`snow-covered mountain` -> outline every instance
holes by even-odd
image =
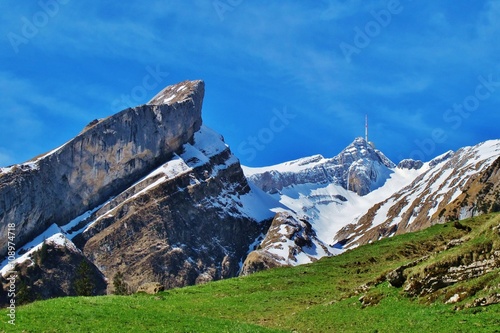
[[[499,199],[498,194],[490,205],[483,207],[476,202],[460,203],[459,207],[455,206],[454,211],[450,212],[448,207],[454,203],[460,196],[467,197],[486,189],[486,184],[471,188],[468,184],[493,165],[500,156],[500,140],[491,140],[479,144],[475,146],[462,148],[455,152],[449,152],[422,166],[421,172],[409,185],[385,198],[380,197],[380,201],[363,214],[360,218],[345,226],[336,235],[335,239],[343,244],[352,246],[369,242],[384,237],[419,230],[450,219],[462,219],[492,211],[493,202]]]
[[[489,170],[489,176],[496,175],[498,170],[490,170],[500,156],[500,140],[487,141],[472,147],[466,147],[454,152],[448,152],[426,163],[412,160],[403,160],[397,166],[359,137],[337,156],[331,159],[326,159],[321,156],[314,156],[263,168],[243,168],[249,180],[266,191],[299,218],[309,223],[316,238],[333,253],[337,249],[344,249],[393,235],[418,230],[451,218],[459,219],[486,212],[500,206],[492,204],[500,198],[498,186],[484,185],[490,193],[490,200],[486,208],[481,208],[477,202],[460,203],[460,208],[450,212],[452,203],[460,198],[470,198],[471,187],[477,194],[479,185],[471,186],[471,181],[481,176],[485,170]],[[267,247],[272,248],[268,242]]]

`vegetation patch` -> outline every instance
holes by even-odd
[[[18,308],[15,328],[3,323],[0,331],[37,332],[296,332],[493,332],[500,327],[500,304],[495,303],[497,293],[500,301],[500,271],[498,266],[490,271],[476,277],[451,283],[421,296],[410,294],[404,290],[412,279],[424,278],[433,273],[448,274],[451,268],[491,260],[499,244],[500,215],[492,214],[459,222],[471,230],[455,227],[453,223],[434,226],[420,232],[396,236],[356,248],[336,257],[324,258],[310,265],[272,269],[244,277],[212,282],[202,285],[169,290],[154,295],[138,294],[125,296],[113,295],[98,297],[69,297],[36,302]],[[406,267],[403,271],[405,282],[398,288],[390,285],[387,275],[401,267]],[[118,274],[115,281],[120,290],[122,283]]]

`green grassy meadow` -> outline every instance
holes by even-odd
[[[411,298],[400,288],[391,287],[383,278],[390,270],[429,254],[430,258],[410,270],[415,274],[438,261],[457,255],[487,242],[499,250],[500,238],[495,228],[500,224],[500,215],[486,215],[460,222],[472,228],[471,232],[455,228],[452,223],[437,225],[419,232],[397,236],[357,248],[335,257],[325,258],[309,265],[274,269],[248,276],[166,291],[156,295],[137,294],[128,296],[70,297],[37,302],[16,308],[16,326],[10,325],[4,309],[0,331],[11,332],[240,332],[476,332],[500,332],[500,304],[469,308],[463,306],[480,296],[500,291],[500,269],[478,278],[461,282],[438,291],[429,297]],[[464,290],[469,292],[468,297],[456,304],[444,304],[451,294]],[[469,240],[458,246],[446,249],[446,245],[451,239],[465,238]],[[374,300],[370,306],[363,306],[359,300],[362,295]],[[369,285],[368,291],[358,288],[365,284]]]

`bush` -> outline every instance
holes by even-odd
[[[123,275],[119,270],[115,275],[113,279],[114,293],[114,294],[119,295],[128,295],[129,293],[129,289],[128,284],[123,280],[124,276]]]

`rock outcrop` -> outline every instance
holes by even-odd
[[[464,256],[458,256],[447,261],[437,263],[426,267],[425,274],[410,276],[404,287],[405,292],[412,296],[425,296],[445,287],[455,284],[461,281],[465,281],[477,278],[486,274],[497,270],[500,266],[500,251],[494,251],[490,248],[487,250],[483,250],[476,252],[472,252]]]
[[[291,212],[282,212],[277,213],[270,226],[265,237],[257,249],[250,253],[243,264],[240,275],[248,275],[258,271],[280,266],[290,266],[313,262],[319,257],[329,256],[333,255],[330,247],[318,240],[314,231],[311,225],[308,221],[300,219]]]
[[[62,225],[89,210],[103,203],[111,197],[119,193],[163,163],[198,131],[202,123],[201,110],[205,84],[201,81],[187,81],[168,88],[159,94],[148,104],[124,110],[116,115],[91,123],[76,137],[55,150],[24,164],[0,169],[0,233],[5,235],[9,223],[15,224],[16,242],[19,247],[53,224]],[[0,257],[6,254],[6,237],[1,237],[0,242]]]
[[[163,285],[158,282],[149,282],[139,286],[137,292],[142,292],[148,294],[156,294],[164,290],[164,289]]]

